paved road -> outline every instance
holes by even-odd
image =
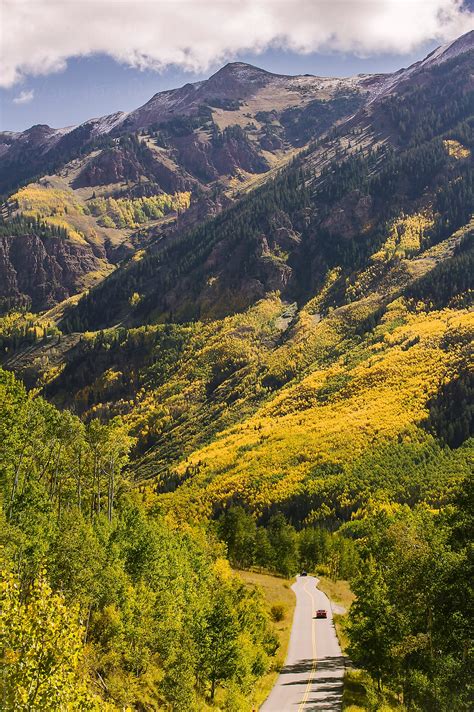
[[[333,623],[329,599],[316,587],[317,579],[308,575],[307,577],[298,577],[292,588],[296,595],[297,599],[287,658],[284,666],[268,698],[260,708],[260,712],[340,712],[342,705],[344,663]],[[315,619],[316,609],[327,609],[328,619]]]

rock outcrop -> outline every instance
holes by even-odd
[[[0,311],[21,307],[37,311],[44,310],[77,292],[81,279],[88,273],[99,268],[101,264],[88,245],[76,244],[69,240],[59,238],[39,236],[35,234],[0,236]]]

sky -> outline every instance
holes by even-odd
[[[119,110],[127,111],[143,104],[156,92],[206,78],[228,61],[245,61],[277,73],[346,76],[359,73],[390,72],[413,63],[438,46],[474,28],[474,0],[300,0],[0,0],[0,130],[23,130],[38,122],[61,128]]]

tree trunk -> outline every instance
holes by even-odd
[[[77,504],[79,511],[82,511],[81,490],[82,463],[82,450],[79,450],[76,484]]]
[[[114,470],[113,466],[109,475],[109,481],[108,504],[108,519],[110,523],[112,520],[113,508],[114,490]]]
[[[112,520],[113,509],[114,491],[114,484],[115,462],[115,458],[116,457],[112,456],[109,462],[108,485],[108,492],[107,513],[109,522],[113,521]]]
[[[17,488],[19,480],[19,475],[21,468],[25,451],[28,443],[26,441],[21,452],[19,461],[15,471],[14,480],[12,485],[12,489],[10,499],[8,519],[10,521],[12,514],[13,506]]]

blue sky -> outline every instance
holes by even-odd
[[[40,122],[57,128],[79,123],[87,119],[121,110],[128,111],[144,103],[156,92],[208,77],[227,61],[240,60],[280,73],[346,76],[359,73],[390,72],[417,61],[437,46],[474,28],[473,0],[21,0],[2,0],[0,38],[0,129],[18,131]]]
[[[206,78],[221,66],[218,62],[207,71],[195,73],[175,67],[159,72],[128,67],[107,56],[100,55],[69,60],[66,70],[45,76],[28,78],[22,85],[0,90],[0,130],[22,130],[36,123],[47,124],[54,127],[61,127],[79,123],[87,119],[121,110],[126,111],[136,108],[147,101],[156,92]],[[359,73],[390,72],[417,61],[438,45],[435,41],[424,45],[419,51],[404,55],[384,54],[366,58],[341,53],[323,54],[313,53],[308,55],[273,49],[260,54],[237,54],[234,59],[251,63],[270,71],[286,74],[300,74],[309,73],[324,76],[346,76]],[[30,102],[17,104],[12,101],[23,91],[27,92],[33,90],[35,96]]]

